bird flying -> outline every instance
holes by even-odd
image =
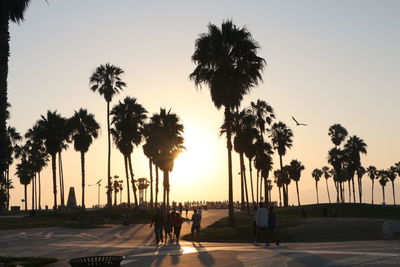
[[[299,123],[292,115],[292,118],[295,122],[297,127],[298,126],[307,126],[307,124],[301,123]]]

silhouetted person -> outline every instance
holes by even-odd
[[[186,217],[187,219],[188,215],[189,208],[187,204],[185,206]]]
[[[197,234],[197,242],[199,242],[199,238],[201,225],[201,216],[198,214],[197,209],[194,209],[194,214],[193,214],[191,219],[192,223],[191,231],[192,239],[192,243],[194,240],[194,232],[198,233]]]
[[[173,228],[174,234],[176,239],[176,243],[179,243],[179,239],[181,230],[181,226],[183,222],[182,218],[180,214],[176,212],[176,208],[175,207],[171,213],[171,221]]]
[[[269,207],[268,218],[268,239],[266,245],[269,245],[270,242],[275,242],[277,246],[278,244],[279,246],[279,241],[277,240],[275,235],[276,221],[276,215],[273,210],[274,207],[272,206]]]
[[[160,241],[163,242],[163,216],[162,216],[159,208],[156,209],[156,213],[153,217],[150,225],[150,229],[154,223],[154,231],[156,239],[156,244],[158,245]]]
[[[260,235],[263,234],[265,242],[266,242],[265,245],[267,246],[267,237],[268,217],[268,212],[266,208],[264,207],[264,203],[260,202],[259,204],[259,208],[257,209],[256,216],[256,224],[257,228],[256,237],[256,243],[258,243],[260,239]]]
[[[164,225],[165,239],[165,243],[169,242],[168,241],[168,236],[171,243],[173,241],[172,234],[172,230],[171,217],[168,213],[164,221]]]

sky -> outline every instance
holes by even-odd
[[[284,121],[294,131],[294,143],[283,159],[285,165],[297,158],[305,165],[300,184],[300,197],[303,204],[316,202],[315,183],[311,175],[312,170],[327,165],[327,152],[333,146],[327,133],[330,125],[339,123],[346,127],[350,135],[357,135],[368,144],[368,154],[361,159],[364,166],[374,165],[378,168],[387,168],[400,160],[400,127],[398,118],[400,97],[398,67],[400,60],[400,1],[380,0],[321,1],[317,0],[291,1],[135,1],[125,0],[113,1],[99,0],[31,1],[23,23],[11,25],[11,52],[9,70],[9,101],[12,105],[10,124],[24,134],[48,110],[56,110],[67,118],[82,106],[92,112],[102,127],[101,136],[94,142],[86,156],[86,185],[93,184],[107,176],[107,149],[106,104],[103,98],[89,89],[89,77],[97,66],[109,62],[125,70],[123,78],[128,87],[113,99],[112,106],[127,96],[135,97],[152,115],[162,107],[177,113],[185,127],[184,137],[187,150],[176,159],[174,171],[170,174],[171,200],[179,201],[194,200],[227,200],[228,193],[226,138],[219,136],[219,128],[223,120],[223,111],[216,109],[211,100],[208,88],[197,89],[189,77],[195,66],[191,59],[196,38],[206,30],[209,23],[220,25],[224,20],[231,19],[238,26],[246,26],[260,46],[259,55],[266,59],[267,66],[263,74],[263,82],[252,90],[242,103],[242,107],[250,106],[250,101],[265,100],[274,108],[278,121]],[[80,155],[71,146],[63,155],[64,175],[67,196],[69,187],[73,186],[80,205]],[[133,155],[133,166],[135,177],[149,177],[148,162],[142,151],[142,147],[137,147]],[[52,185],[51,170],[49,166],[42,172],[42,207],[46,204],[52,207]],[[111,174],[124,177],[123,157],[113,146]],[[240,200],[240,185],[238,156],[234,154],[233,163],[234,185],[234,199]],[[10,205],[22,205],[23,188],[15,176]],[[97,203],[97,188],[89,185],[86,189],[86,207]],[[370,179],[364,176],[364,200],[369,202],[371,198]],[[297,204],[295,188],[293,184],[289,185],[290,204]],[[327,202],[326,185],[320,182],[320,202]],[[376,186],[374,198],[377,203],[382,201],[381,187]],[[296,127],[290,116],[310,125],[304,127]],[[386,187],[387,202],[392,203],[391,184]],[[105,189],[101,186],[101,204],[106,202]],[[331,196],[335,196],[333,182],[328,180]],[[278,200],[277,187],[272,190],[272,200]],[[397,197],[400,201],[399,179],[396,179]],[[275,169],[280,161],[274,156]],[[126,190],[122,196],[126,201]]]

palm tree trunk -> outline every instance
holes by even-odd
[[[25,210],[27,211],[28,210],[27,205],[28,207],[27,198],[27,186],[25,183],[24,188],[24,194],[25,204],[24,202],[25,206]]]
[[[41,210],[41,179],[40,172],[38,172],[38,200],[39,210]]]
[[[362,182],[361,178],[358,178],[358,184],[359,198],[359,202],[362,203]]]
[[[252,163],[251,165],[252,161],[251,158],[248,158],[249,162],[249,166],[250,178],[251,192],[253,205],[255,202],[254,195],[253,186],[252,171]]]
[[[374,179],[372,179],[372,187],[371,196],[372,200],[371,198],[371,204],[374,204]]]
[[[137,189],[135,183],[134,176],[132,168],[131,155],[129,155],[128,158],[129,168],[131,176],[131,180],[134,196],[135,205],[138,206],[137,193]]]
[[[352,183],[353,197],[353,202],[356,203],[356,197],[355,190],[354,175],[353,175],[352,179],[351,177]]]
[[[257,197],[256,202],[259,203],[259,196],[262,194],[259,194],[259,179],[260,181],[259,176],[260,171],[258,169],[257,171],[257,180],[256,191],[256,195]]]
[[[128,206],[129,208],[131,204],[130,199],[130,191],[129,184],[130,184],[129,180],[128,167],[128,163],[127,156],[124,155],[124,163],[126,179],[127,187],[127,196]]]
[[[348,200],[350,204],[351,202],[351,180],[348,180],[348,184],[349,194],[349,200]]]
[[[383,198],[383,204],[385,204],[385,193],[384,186],[382,186]]]
[[[246,201],[246,209],[248,213],[250,213],[249,202],[248,190],[247,183],[245,167],[245,165],[243,153],[240,153],[240,162],[242,167],[243,165],[243,180],[245,193]]]
[[[33,175],[31,182],[31,186],[32,190],[31,195],[32,200],[31,203],[32,201],[31,206],[32,206],[31,209],[33,212],[35,209],[35,192],[34,181],[34,177]]]
[[[259,191],[260,195],[260,201],[261,203],[262,192],[263,178],[264,177],[261,177],[260,182],[260,193]]]
[[[164,177],[165,194],[166,204],[165,204],[167,215],[169,212],[169,194],[170,190],[169,179],[169,172],[165,170],[163,171]]]
[[[336,201],[338,204],[340,202],[339,197],[340,193],[339,192],[339,183],[336,181],[334,181],[334,183],[337,195],[335,196],[337,196]]]
[[[149,162],[150,178],[150,205],[152,209],[154,205],[153,204],[153,179],[152,166],[152,162],[151,158],[149,158]]]
[[[8,69],[9,45],[10,36],[9,32],[9,28],[8,13],[3,10],[7,9],[5,6],[8,1],[1,1],[2,7],[1,6],[0,17],[0,148],[0,162],[5,163],[7,158],[6,151],[4,148],[7,147],[7,128],[6,124],[7,102],[7,83]],[[6,170],[6,166],[1,164],[0,169],[1,176]]]
[[[35,210],[39,209],[38,208],[38,204],[37,189],[37,173],[35,173],[34,180],[35,196]]]
[[[9,170],[9,166],[7,166],[7,170],[5,175],[6,177],[6,186],[7,184],[6,193],[6,208],[7,212],[9,210],[10,198],[10,185]]]
[[[241,210],[244,211],[245,209],[245,201],[244,184],[244,173],[242,161],[242,155],[243,154],[239,153],[240,160],[239,165],[240,163],[240,173],[241,195]]]
[[[318,187],[318,181],[314,182],[316,183],[316,190],[317,200],[317,204],[319,204],[319,200]]]
[[[117,206],[117,191],[115,187],[114,192],[114,206]]]
[[[226,131],[227,139],[228,161],[228,198],[229,220],[231,225],[234,225],[234,217],[233,196],[233,188],[232,167],[232,156],[231,125],[231,113],[230,108],[226,107],[225,108],[225,119],[227,123],[227,127]]]
[[[112,195],[111,197],[112,192],[111,173],[111,152],[110,127],[110,103],[111,102],[107,101],[107,127],[108,147],[108,153],[107,172],[107,181],[108,185],[107,194],[107,206],[110,207],[112,206]],[[135,204],[137,204],[136,201]]]
[[[85,210],[85,156],[84,152],[81,151],[81,169],[82,185],[81,183],[82,189],[82,210]]]
[[[64,194],[65,193],[64,188],[64,182],[63,175],[62,162],[61,151],[58,153],[59,157],[59,171],[60,189],[60,203],[62,208],[64,208],[65,207]]]
[[[287,197],[287,193],[286,190],[285,185],[282,180],[283,185],[282,183],[283,204],[286,207],[288,203]],[[280,163],[280,169],[283,174],[283,164],[282,155],[279,155]]]
[[[297,194],[298,202],[298,206],[301,206],[300,202],[299,191],[298,185],[298,181],[296,181],[296,186]]]
[[[53,154],[51,155],[52,159],[52,167],[53,185],[54,202],[53,209],[55,211],[57,211],[58,207],[57,202],[57,187],[56,178],[57,180],[56,173],[56,154]]]
[[[158,166],[155,164],[154,163],[156,174],[156,179],[155,194],[155,207],[159,206],[158,205],[158,201],[159,185],[159,177]]]
[[[328,183],[327,184],[328,179],[325,179],[326,183],[327,193],[328,195],[329,203],[331,203],[330,194],[329,190]]]
[[[269,192],[268,188],[267,177],[265,177],[264,180],[264,202],[266,207],[268,207],[269,201]]]
[[[282,207],[282,202],[281,191],[281,187],[278,187],[279,191],[279,206]]]
[[[393,198],[394,206],[396,206],[395,195],[395,193],[394,180],[391,180],[392,186]]]

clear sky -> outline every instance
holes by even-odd
[[[386,168],[400,160],[399,120],[400,78],[398,65],[400,61],[400,1],[341,0],[335,1],[185,1],[134,1],[126,0],[112,1],[100,0],[32,1],[23,24],[11,26],[11,50],[9,80],[9,100],[12,105],[10,123],[23,133],[49,109],[59,111],[63,116],[70,117],[80,106],[95,114],[102,127],[102,136],[94,142],[87,155],[87,184],[92,184],[101,179],[105,180],[107,170],[106,105],[103,98],[89,90],[88,78],[97,65],[109,62],[125,70],[124,79],[129,87],[113,100],[113,105],[128,95],[135,97],[151,114],[158,111],[160,107],[170,108],[179,115],[184,124],[187,151],[177,159],[175,169],[171,174],[171,199],[179,201],[188,200],[227,200],[227,163],[225,139],[218,135],[224,114],[214,107],[207,87],[198,92],[188,77],[195,67],[190,58],[194,50],[194,42],[198,35],[206,31],[209,22],[219,25],[226,19],[231,19],[239,26],[246,25],[261,47],[260,54],[267,62],[263,83],[252,90],[242,103],[245,107],[258,98],[265,100],[274,107],[278,119],[288,124],[294,130],[294,145],[284,158],[284,163],[298,158],[305,166],[300,185],[302,203],[316,202],[314,182],[311,175],[313,169],[327,164],[327,151],[333,146],[327,134],[330,124],[340,123],[347,128],[350,135],[356,134],[368,144],[368,155],[361,158],[364,167],[372,164],[380,168]],[[65,189],[73,185],[80,201],[80,157],[70,144],[70,149],[64,153]],[[134,151],[133,166],[136,177],[149,177],[147,161],[140,146]],[[42,175],[43,202],[52,207],[52,189],[51,170],[48,166]],[[112,154],[112,174],[124,177],[123,158],[114,147]],[[19,183],[18,178],[14,178],[11,205],[20,205],[24,189]],[[239,199],[238,155],[234,155],[234,198]],[[87,206],[97,203],[97,191],[95,187],[87,187]],[[367,175],[364,179],[365,200],[370,202],[370,181]],[[310,126],[297,129],[291,119],[292,115]],[[325,185],[320,182],[320,201],[327,201]],[[293,185],[289,187],[291,203],[296,203],[295,189]],[[382,196],[381,188],[376,187],[375,200],[380,203]],[[391,188],[389,183],[386,188],[387,202],[392,202]],[[332,181],[330,180],[331,197],[335,195]],[[102,204],[107,200],[102,186]],[[272,199],[279,197],[274,186]]]

